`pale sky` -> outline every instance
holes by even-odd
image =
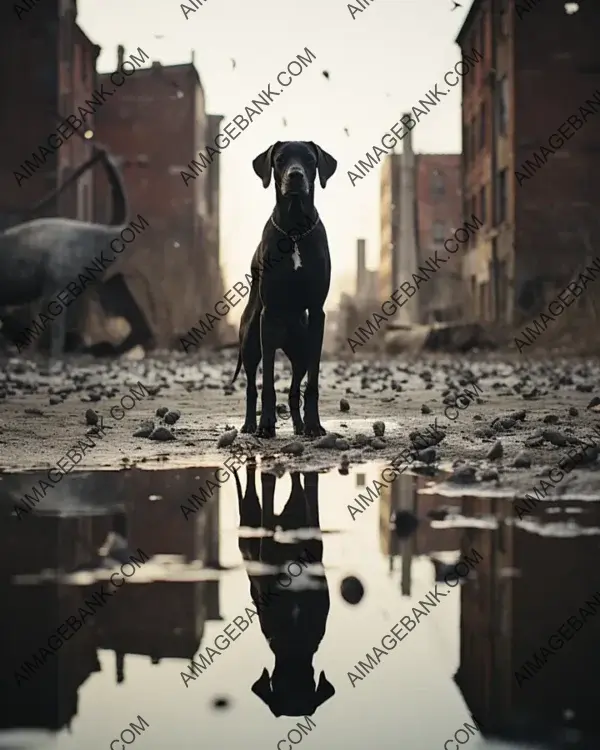
[[[274,204],[274,187],[265,190],[250,166],[254,157],[278,140],[313,140],[338,160],[338,169],[324,190],[316,186],[316,204],[327,229],[332,259],[333,282],[328,307],[338,299],[342,283],[347,289],[356,269],[356,238],[367,239],[367,265],[376,269],[379,259],[379,165],[353,187],[347,173],[385,133],[455,65],[460,51],[454,42],[471,2],[451,12],[452,0],[376,0],[353,20],[346,3],[339,0],[208,0],[186,19],[179,3],[172,0],[79,0],[79,23],[91,39],[102,47],[97,69],[102,72],[115,68],[117,44],[124,44],[127,56],[141,46],[151,58],[165,65],[190,62],[192,49],[206,96],[207,112],[224,115],[223,125],[244,109],[307,46],[317,58],[257,119],[217,158],[221,159],[221,262],[227,287],[244,275]],[[461,147],[460,110],[461,85],[457,85],[413,130],[413,147],[417,152],[458,153]],[[321,74],[329,71],[329,81]],[[231,57],[237,61],[233,71]]]

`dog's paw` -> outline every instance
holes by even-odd
[[[297,435],[304,435],[305,433],[305,428],[304,423],[301,421],[295,424],[294,425],[294,434]]]
[[[307,422],[304,427],[304,435],[308,437],[320,437],[326,435],[326,431],[319,422],[313,423]]]
[[[242,433],[249,434],[254,434],[256,431],[256,423],[250,423],[246,422],[241,428],[240,432]]]
[[[256,437],[261,438],[267,438],[265,439],[275,438],[276,434],[276,429],[275,424],[263,423],[261,422],[256,432]]]

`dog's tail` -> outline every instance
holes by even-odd
[[[241,347],[238,354],[238,359],[236,369],[232,379],[231,384],[233,384],[237,378],[238,375],[241,369],[242,363]]]

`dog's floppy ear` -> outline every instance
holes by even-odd
[[[274,150],[282,143],[278,141],[272,145],[265,151],[257,156],[253,161],[252,165],[255,172],[262,181],[265,189],[269,187],[271,181],[272,167],[273,166],[272,159]]]
[[[325,188],[327,182],[335,172],[337,168],[337,161],[329,153],[325,151],[319,146],[313,142],[310,142],[317,154],[317,166],[320,184],[322,188]]]

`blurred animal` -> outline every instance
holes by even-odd
[[[320,363],[325,321],[324,305],[330,286],[331,266],[327,235],[314,204],[314,183],[318,173],[322,189],[337,169],[337,161],[314,142],[288,141],[274,144],[254,159],[253,168],[266,190],[274,174],[276,204],[263,230],[263,235],[251,263],[252,284],[239,329],[239,357],[232,384],[237,377],[243,364],[247,379],[246,394],[246,416],[241,432],[256,433],[258,437],[271,438],[276,434],[276,398],[274,382],[274,362],[277,349],[282,349],[292,363],[292,380],[289,392],[289,405],[295,433],[314,437],[326,434],[320,423],[318,407]],[[263,382],[260,423],[256,429],[256,374],[262,358],[263,365]],[[308,370],[303,421],[299,410],[300,384]]]
[[[305,488],[301,484],[299,472],[291,475],[292,489],[287,503],[279,516],[274,515],[274,495],[277,478],[271,474],[261,473],[262,495],[262,508],[258,498],[255,481],[256,466],[247,466],[246,490],[244,495],[238,475],[234,472],[238,497],[240,527],[260,528],[272,535],[260,537],[239,537],[239,546],[244,560],[264,563],[277,569],[277,573],[262,575],[249,575],[251,596],[258,612],[261,630],[275,656],[275,664],[272,674],[265,668],[258,679],[252,686],[252,692],[264,702],[275,716],[310,716],[322,704],[335,694],[335,690],[322,671],[316,687],[312,662],[325,632],[330,604],[326,575],[307,576],[306,588],[280,586],[277,581],[287,562],[300,559],[322,561],[323,545],[322,539],[302,539],[291,544],[274,541],[276,526],[287,532],[302,529],[320,529],[318,501],[318,474],[314,472],[305,474]],[[292,581],[298,585],[299,576]],[[265,598],[272,591],[272,599]]]
[[[104,252],[108,251],[113,240],[118,239],[128,220],[128,208],[123,183],[115,163],[104,148],[94,145],[94,155],[88,164],[99,161],[103,164],[111,187],[113,199],[113,211],[109,225],[89,223],[77,220],[53,217],[30,220],[7,229],[0,234],[0,307],[24,305],[43,300],[45,306],[89,265]],[[52,325],[51,356],[57,356],[63,351],[66,332],[64,317],[61,325]],[[63,186],[42,202],[47,203],[67,186]]]

